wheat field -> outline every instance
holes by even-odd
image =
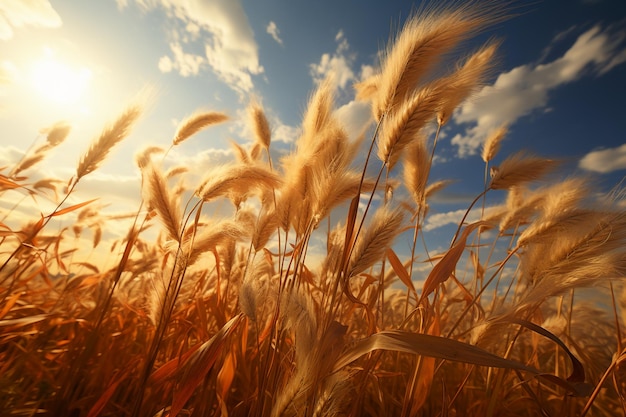
[[[185,167],[178,166],[165,149],[150,147],[137,152],[136,162],[141,174],[141,204],[125,219],[103,217],[92,200],[82,200],[76,189],[83,178],[98,169],[114,146],[128,136],[144,109],[132,103],[84,151],[72,178],[31,180],[37,165],[69,136],[72,127],[62,122],[45,131],[45,142],[0,172],[0,194],[9,207],[0,212],[0,405],[4,416],[609,416],[626,414],[626,352],[622,335],[626,301],[622,281],[626,272],[626,213],[620,188],[601,195],[589,180],[563,174],[560,162],[523,151],[504,157],[497,153],[508,127],[495,130],[485,144],[477,170],[485,173],[484,191],[475,198],[443,251],[430,251],[422,236],[431,198],[448,184],[429,178],[440,133],[456,108],[490,80],[497,62],[499,42],[493,39],[474,51],[461,47],[484,29],[507,18],[505,12],[472,3],[424,10],[410,18],[382,54],[378,72],[355,86],[356,97],[372,105],[372,128],[348,133],[335,113],[333,82],[321,82],[308,100],[297,145],[279,158],[272,151],[272,130],[259,99],[250,99],[247,109],[252,136],[247,144],[233,144],[235,161],[208,169],[201,181],[191,184]],[[231,120],[220,111],[198,111],[182,121],[170,145],[178,148],[196,133]],[[104,229],[121,221],[128,225],[125,237],[111,242],[102,239]],[[53,208],[41,215],[20,207],[30,200],[53,200]],[[114,258],[113,267],[94,262],[93,250],[102,250]],[[401,235],[409,238],[411,250],[401,250],[394,244]],[[314,253],[312,239],[322,239],[325,252]]]

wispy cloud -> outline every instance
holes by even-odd
[[[608,173],[613,171],[626,169],[626,144],[625,144],[618,147],[593,151],[584,156],[579,162],[579,167],[586,170],[601,173]]]
[[[310,72],[315,82],[319,82],[330,75],[338,88],[344,89],[348,86],[350,82],[354,82],[356,78],[352,68],[357,55],[350,51],[350,46],[343,32],[339,31],[336,36],[337,47],[334,53],[326,53],[321,56],[319,63],[310,64]]]
[[[54,28],[62,26],[62,21],[60,17],[48,0],[35,0],[33,1],[4,1],[0,2],[0,39],[5,41],[11,39],[14,33],[14,29],[26,26],[33,26]]]
[[[427,217],[424,227],[424,231],[428,232],[441,227],[451,224],[458,224],[463,217],[466,211],[465,209],[461,209],[457,210],[448,212],[431,214],[431,215]]]
[[[337,46],[334,53],[324,53],[318,63],[310,64],[310,74],[316,84],[329,77],[335,83],[335,87],[351,96],[352,92],[351,88],[353,83],[366,78],[374,73],[374,67],[367,65],[362,65],[360,72],[360,78],[354,68],[357,55],[352,50],[344,33],[341,29],[335,36]],[[369,103],[352,100],[335,109],[335,115],[342,123],[349,136],[354,139],[363,132],[370,124],[372,120],[371,109]]]
[[[210,1],[194,0],[181,1],[173,0],[135,0],[139,5],[146,9],[162,7],[166,10],[168,17],[179,24],[170,34],[170,48],[173,55],[162,57],[158,67],[163,71],[177,71],[183,76],[195,75],[206,69],[212,70],[218,78],[237,91],[244,92],[252,91],[254,85],[252,76],[263,73],[264,69],[259,63],[258,47],[251,27],[240,0],[214,0]],[[201,47],[199,52],[197,42]]]
[[[141,180],[139,175],[127,175],[109,174],[97,171],[83,179],[79,185],[80,198],[84,199],[101,198],[106,195],[106,204],[114,206],[117,210],[132,210],[137,209],[139,197],[141,194]]]
[[[280,32],[275,22],[272,21],[271,20],[266,28],[266,31],[278,44],[283,45],[283,41],[280,37]]]
[[[171,72],[172,70],[176,70],[181,76],[186,77],[198,74],[202,66],[207,63],[207,60],[202,56],[184,52],[180,43],[173,43],[169,45],[173,55],[173,60],[168,56],[163,56],[159,61],[158,66],[161,71],[165,73]]]
[[[354,139],[364,132],[366,128],[368,128],[373,120],[372,117],[371,107],[369,103],[354,100],[338,108],[335,112],[336,117],[341,121],[350,138]]]
[[[272,141],[278,142],[289,143],[295,143],[301,133],[301,128],[288,125],[284,123],[279,119],[275,118],[272,124]]]
[[[474,100],[468,101],[455,113],[454,120],[457,124],[473,124],[464,135],[459,134],[452,138],[452,143],[458,147],[458,156],[463,157],[475,154],[491,131],[503,124],[512,124],[522,117],[538,110],[548,110],[549,93],[565,84],[573,82],[588,74],[600,76],[626,61],[626,48],[623,43],[626,38],[626,30],[610,27],[603,29],[599,26],[595,26],[579,36],[575,43],[560,57],[548,63],[542,64],[529,64],[517,67],[499,75],[494,84],[483,88]]]
[[[460,223],[467,210],[465,209],[460,209],[452,211],[440,213],[433,213],[427,217],[424,227],[424,231],[428,232],[438,228],[452,224],[457,225]],[[467,216],[465,220],[466,223],[471,223],[480,220],[482,216],[482,208],[473,208]],[[486,207],[484,210],[484,216],[488,217],[490,213],[499,209],[496,207]]]

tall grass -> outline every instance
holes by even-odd
[[[114,221],[99,214],[91,200],[70,205],[77,182],[97,169],[113,146],[126,137],[142,110],[133,104],[91,144],[64,190],[55,180],[30,181],[27,172],[70,133],[65,123],[48,130],[48,143],[1,173],[0,192],[5,202],[19,194],[35,199],[56,198],[55,209],[16,226],[23,217],[19,204],[3,212],[0,227],[0,404],[5,415],[114,416],[280,416],[615,415],[626,412],[622,327],[624,300],[618,291],[626,269],[626,216],[617,193],[600,198],[584,179],[550,177],[558,162],[523,152],[499,160],[497,153],[506,128],[494,132],[483,152],[485,184],[443,252],[427,252],[422,242],[431,197],[447,183],[429,178],[439,132],[455,108],[489,79],[498,43],[493,41],[464,59],[457,46],[504,15],[474,4],[429,10],[411,18],[383,55],[379,72],[357,86],[358,97],[371,103],[374,125],[369,138],[353,141],[335,114],[332,82],[322,82],[311,96],[303,118],[302,134],[293,152],[272,160],[270,126],[258,99],[248,107],[253,138],[249,145],[233,144],[238,160],[212,170],[193,188],[178,180],[187,171],[179,167],[164,173],[167,152],[153,146],[138,154],[143,198],[126,236],[105,249],[119,256],[113,268],[83,260],[81,233],[87,227],[93,232],[93,248],[101,247],[101,231]],[[223,113],[197,112],[182,123],[171,143],[176,147],[197,132],[228,120]],[[207,216],[206,205],[215,201],[230,201],[232,209],[219,218]],[[459,65],[451,73],[444,70],[454,53],[461,54]],[[412,248],[400,251],[394,241],[407,236]],[[312,241],[320,238],[326,243],[322,254]],[[490,204],[505,195],[501,205]]]

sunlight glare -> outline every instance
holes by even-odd
[[[46,49],[45,57],[34,64],[32,72],[32,82],[35,89],[42,97],[53,102],[58,105],[75,105],[84,95],[89,85],[92,75],[91,71],[84,67],[72,67],[56,59],[50,50]]]

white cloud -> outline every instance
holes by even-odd
[[[171,18],[181,21],[184,25],[172,35],[173,42],[170,46],[175,57],[170,60],[181,75],[195,75],[207,65],[222,80],[237,91],[249,92],[253,87],[252,75],[261,74],[264,70],[259,63],[258,48],[251,26],[239,0],[135,0],[146,9],[162,6]],[[182,51],[182,45],[200,38],[204,52],[192,53]],[[167,61],[162,59],[160,63],[167,69]]]
[[[176,165],[184,166],[188,168],[189,172],[194,173],[198,172],[202,173],[206,172],[206,167],[222,164],[233,161],[233,152],[231,148],[223,149],[211,148],[209,149],[205,149],[192,155],[185,155],[174,150],[169,152],[171,159],[176,161]]]
[[[164,73],[168,73],[172,71],[174,67],[174,63],[172,61],[169,57],[170,56],[164,56],[159,59],[158,66],[159,70]]]
[[[319,82],[330,75],[338,88],[345,89],[350,81],[355,81],[356,77],[351,67],[354,63],[356,55],[350,52],[350,46],[342,31],[339,31],[336,36],[335,39],[338,44],[336,50],[333,54],[326,53],[322,55],[319,63],[310,65],[310,72],[315,82]]]
[[[626,61],[626,49],[622,44],[626,36],[626,30],[617,31],[610,27],[603,31],[598,25],[582,34],[564,55],[546,64],[529,64],[517,67],[499,75],[494,84],[483,88],[474,99],[463,104],[453,117],[456,123],[469,123],[473,124],[464,135],[458,134],[452,139],[452,143],[458,147],[458,155],[462,157],[475,154],[491,131],[504,123],[512,124],[520,118],[538,110],[548,110],[549,92],[563,85],[575,81],[588,73],[602,75],[616,66]]]
[[[62,21],[60,17],[48,0],[32,0],[28,1],[18,0],[3,0],[0,4],[0,40],[8,40],[12,38],[14,29],[25,26],[33,26],[54,28],[62,26]]]
[[[584,156],[579,162],[579,167],[586,170],[601,173],[607,173],[618,170],[626,169],[626,144],[613,148],[593,151]]]
[[[287,143],[293,143],[297,140],[301,133],[301,128],[288,125],[283,123],[280,119],[276,118],[272,123],[272,141]]]
[[[271,36],[278,44],[283,45],[283,41],[280,37],[280,32],[275,22],[271,21],[270,21],[266,29],[266,32],[271,35]]]
[[[186,32],[191,35],[191,39],[197,39],[201,33],[200,27],[196,24],[192,22],[188,22],[185,28]]]
[[[376,73],[376,71],[374,67],[370,65],[362,65],[361,68],[360,80],[364,80],[372,76]]]
[[[202,66],[207,61],[201,56],[184,52],[180,43],[173,43],[169,45],[174,57],[173,61],[169,56],[161,57],[158,64],[159,69],[163,72],[166,73],[176,70],[181,76],[186,77],[192,75],[196,75],[199,73]]]
[[[335,111],[335,115],[342,124],[351,139],[355,139],[367,129],[373,121],[370,103],[359,101],[354,101],[354,100],[340,107]]]
[[[432,214],[427,217],[426,222],[423,230],[427,232],[450,224],[458,224],[463,217],[466,211],[465,209],[461,209],[453,211],[442,213],[438,213]]]
[[[626,62],[626,48],[620,52],[610,59],[610,60],[604,67],[600,69],[599,74],[602,75],[614,68],[614,67]]]
[[[443,213],[435,213],[430,215],[426,218],[426,222],[424,226],[424,231],[430,231],[451,224],[458,225],[461,221],[467,210],[465,209],[461,209]],[[465,223],[472,223],[481,219],[481,208],[473,208],[465,219]],[[486,207],[484,210],[484,216],[489,217],[490,213],[500,209],[497,207]]]
[[[81,179],[77,189],[77,194],[82,199],[86,199],[99,198],[102,203],[109,205],[113,205],[116,209],[125,210],[133,210],[138,208],[141,195],[141,179],[139,174],[135,175],[127,175],[107,174],[103,172],[97,171]]]

